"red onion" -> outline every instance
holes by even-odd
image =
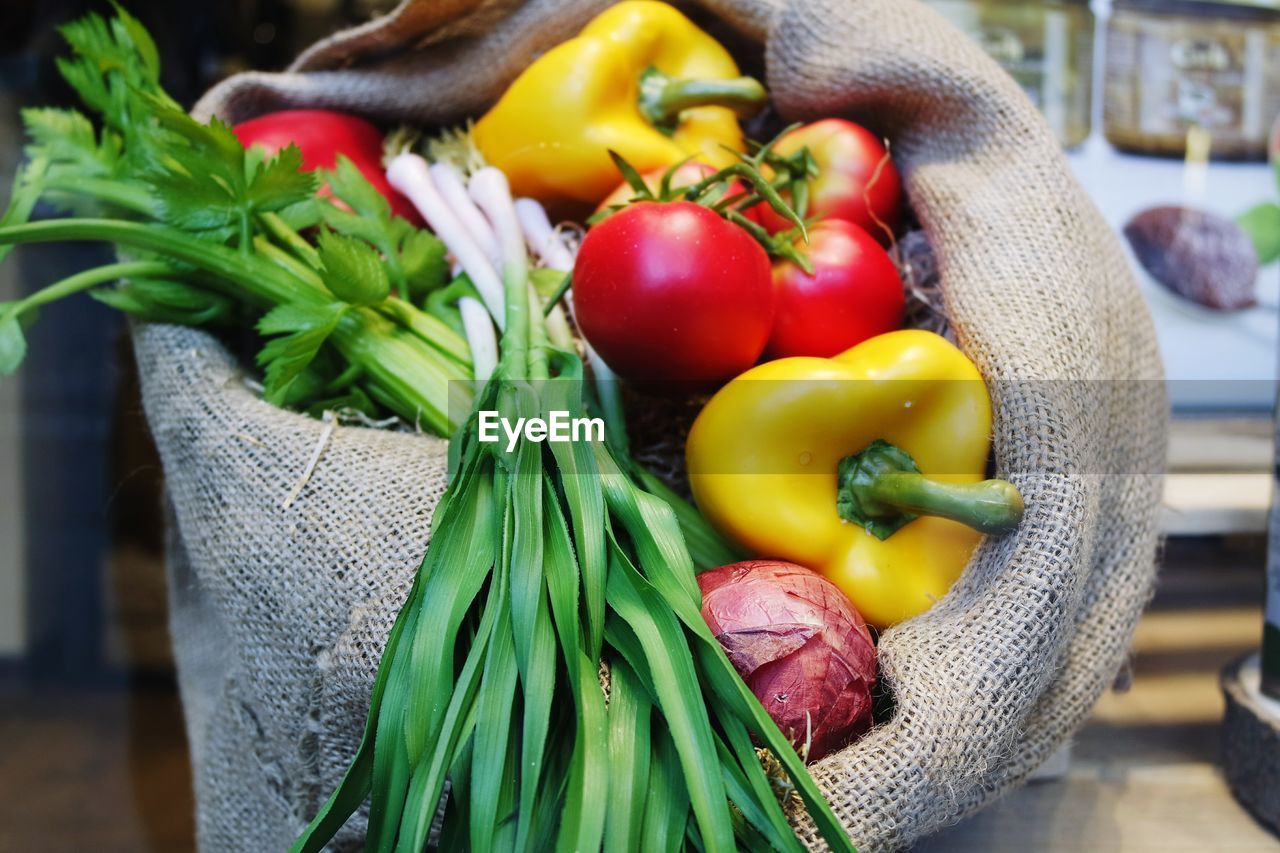
[[[871,726],[871,692],[876,680],[875,646],[864,620],[840,590],[823,576],[798,565],[779,561],[753,560],[716,568],[698,575],[703,598],[702,613],[730,660],[784,734],[810,762],[843,747]]]

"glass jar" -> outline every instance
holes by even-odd
[[[960,29],[975,39],[985,51],[1008,71],[1040,109],[1062,144],[1067,147],[1079,145],[1088,137],[1091,124],[1093,46],[1095,23],[1087,0],[1051,0],[1036,2],[1017,0],[928,0],[929,4]]]
[[[1116,0],[1107,33],[1104,96],[1104,132],[1110,143],[1123,150],[1156,155],[1185,156],[1189,149],[1208,147],[1209,157],[1221,159],[1262,159],[1266,157],[1268,129],[1280,110],[1280,0],[1212,0]]]

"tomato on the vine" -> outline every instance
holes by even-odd
[[[576,317],[584,336],[611,368],[625,378],[648,382],[706,386],[727,380],[751,367],[762,354],[772,328],[774,291],[768,254],[746,231],[706,207],[687,201],[639,202],[614,213],[593,227],[584,239],[572,274]]]
[[[809,179],[809,198],[806,216],[849,221],[864,228],[882,243],[887,243],[900,224],[902,215],[902,189],[900,177],[882,140],[863,127],[847,120],[832,118],[818,121],[791,131],[779,139],[773,149],[776,154],[790,156],[807,147],[818,166],[818,176]],[[767,205],[761,204],[753,208],[752,215],[773,234],[791,228],[790,223]]]
[[[814,270],[810,275],[792,260],[781,259],[774,264],[775,306],[773,326],[765,354],[771,359],[792,356],[832,357],[876,335],[899,329],[903,319],[905,299],[899,271],[886,251],[863,228],[846,221],[831,219],[810,226],[808,246],[797,238],[795,249],[807,257]]]

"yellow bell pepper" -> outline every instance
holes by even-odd
[[[641,172],[667,167],[693,156],[717,167],[730,165],[734,158],[722,146],[742,151],[743,143],[736,113],[751,114],[764,105],[767,95],[759,82],[742,76],[727,50],[671,6],[651,0],[627,0],[605,10],[574,37],[538,58],[514,81],[495,106],[474,125],[474,140],[484,157],[506,174],[515,193],[550,203],[567,201],[595,205],[623,181],[608,152],[614,150]]]
[[[723,387],[702,410],[689,435],[686,451],[692,492],[702,513],[723,534],[757,556],[784,559],[820,571],[842,589],[869,622],[883,628],[927,610],[956,581],[985,532],[1004,532],[1017,526],[1023,511],[1021,496],[1009,482],[983,479],[989,450],[992,414],[988,391],[977,368],[957,348],[935,333],[909,329],[875,337],[833,358],[787,358],[759,365]]]

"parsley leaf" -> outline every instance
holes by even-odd
[[[304,369],[290,386],[282,405],[307,412],[322,412],[327,408],[341,408],[341,402],[332,403],[358,391],[357,384],[364,374],[364,370],[348,362],[333,347],[324,347],[315,359]]]
[[[322,222],[333,231],[373,244],[383,251],[394,250],[398,234],[398,229],[391,228],[389,223],[372,217],[366,217],[341,208],[332,203],[321,205],[319,210]]]
[[[328,398],[314,402],[308,407],[307,412],[310,416],[320,418],[325,412],[332,411],[354,410],[369,416],[378,414],[377,407],[365,392],[357,386],[351,386],[344,395]]]
[[[257,326],[259,332],[266,335],[290,333],[268,341],[257,357],[258,364],[265,368],[265,400],[275,405],[281,405],[287,397],[292,384],[316,357],[324,343],[337,327],[346,307],[335,303],[324,305],[299,304],[295,303],[277,306],[261,318]]]
[[[165,152],[145,174],[160,204],[162,220],[185,230],[200,232],[211,238],[224,242],[231,233],[239,232],[241,248],[247,252],[254,213],[278,211],[312,198],[319,180],[313,173],[301,172],[302,152],[292,144],[264,163],[257,154],[249,156],[229,125],[215,118],[203,125],[180,110],[153,103],[160,128],[152,137],[153,147],[162,147]]]
[[[443,286],[448,282],[450,271],[444,243],[428,231],[412,229],[402,240],[399,249],[401,262],[411,298],[417,302],[427,293]]]
[[[346,155],[338,155],[334,169],[326,172],[325,177],[332,194],[343,201],[357,216],[367,220],[376,220],[384,229],[392,217],[390,206],[386,199],[364,176],[357,166]]]
[[[333,207],[328,200],[317,197],[313,197],[304,201],[293,204],[279,210],[278,214],[285,225],[297,232],[305,231],[322,224],[322,207]]]
[[[177,104],[160,88],[158,52],[154,42],[141,24],[116,5],[116,16],[108,23],[100,15],[92,13],[65,25],[59,30],[73,51],[73,58],[58,58],[57,65],[63,77],[92,111],[101,115],[106,125],[121,134],[127,142],[147,119],[145,105],[139,102],[138,94],[150,96],[176,108]]]
[[[28,221],[41,196],[42,190],[41,183],[48,168],[48,161],[42,156],[36,156],[25,166],[19,167],[11,187],[11,195],[8,207],[0,218],[0,227],[22,224]],[[4,259],[16,244],[11,243],[6,245],[0,245],[0,260]]]
[[[55,165],[70,167],[77,176],[111,176],[116,174],[121,158],[121,151],[118,137],[106,133],[100,145],[90,119],[76,110],[52,108],[28,108],[21,111],[22,122],[32,143],[26,147],[27,157],[43,156]]]
[[[112,5],[115,15],[113,26],[123,36],[127,36],[127,40],[145,70],[147,79],[155,83],[158,89],[160,73],[160,59],[157,47],[149,32],[141,22],[126,12],[119,2],[112,0]]]
[[[386,198],[371,185],[356,166],[347,157],[339,156],[335,169],[324,173],[324,177],[333,196],[350,209],[345,209],[333,204],[321,205],[320,214],[325,224],[334,231],[372,244],[381,253],[392,287],[404,298],[418,301],[430,290],[443,286],[449,279],[445,247],[441,241],[429,232],[415,228],[410,222],[392,214]]]
[[[316,400],[350,400],[353,406],[372,410],[371,396],[382,406],[423,415],[439,430],[449,425],[447,411],[433,399],[437,376],[467,379],[464,344],[432,337],[438,330],[409,303],[387,298],[392,285],[407,293],[409,282],[443,280],[443,246],[390,213],[390,206],[349,161],[338,165],[334,179],[345,208],[314,198],[320,175],[302,172],[301,152],[292,146],[269,156],[261,150],[246,151],[229,126],[217,119],[202,125],[161,89],[157,47],[140,24],[117,6],[114,19],[92,14],[60,29],[71,50],[57,65],[80,99],[82,111],[40,108],[24,111],[29,162],[17,175],[0,227],[26,224],[38,200],[50,201],[78,212],[93,211],[92,218],[72,219],[56,227],[11,228],[13,242],[75,236],[114,243],[130,256],[156,257],[122,282],[111,264],[85,279],[57,282],[22,303],[0,304],[0,369],[11,372],[26,355],[25,327],[35,319],[36,306],[83,290],[120,310],[154,320],[203,325],[277,306],[261,318],[260,331],[269,337],[257,357],[266,375],[267,399],[305,406]],[[370,385],[365,396],[356,386],[366,366],[381,364],[391,338],[404,331],[432,343],[399,366],[415,379],[392,393]],[[354,348],[327,346],[336,328],[348,332],[344,315],[352,304],[377,306],[350,324]],[[334,222],[322,248],[310,243],[327,210]],[[317,304],[318,287],[328,279],[335,301]]]
[[[313,173],[301,171],[303,158],[301,150],[293,143],[284,148],[272,159],[255,167],[247,189],[247,198],[255,212],[269,212],[282,210],[296,204],[310,200],[317,189],[318,179]]]
[[[324,269],[324,283],[334,296],[350,304],[365,305],[381,302],[389,296],[390,286],[387,272],[377,251],[365,242],[324,229],[319,233],[319,256]]]

